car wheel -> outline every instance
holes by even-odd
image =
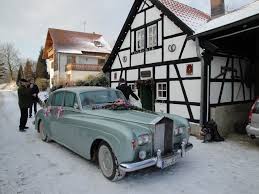
[[[124,177],[126,173],[122,172],[119,170],[119,166],[117,162],[116,158],[112,150],[109,145],[105,142],[102,142],[99,147],[98,152],[98,162],[102,172],[104,176],[108,179],[112,181],[116,181],[120,180]]]
[[[41,139],[45,142],[49,142],[49,139],[46,133],[45,128],[43,121],[40,121],[39,126],[39,131]]]

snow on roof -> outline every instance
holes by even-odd
[[[225,15],[214,19],[205,24],[195,32],[195,35],[197,35],[211,30],[225,26],[239,21],[259,14],[259,2],[258,0],[254,2],[245,6],[240,9]]]
[[[207,23],[207,22],[210,18],[210,16],[205,13],[201,11],[186,5],[181,3],[174,0],[159,0],[164,6],[174,14],[183,22],[190,28],[194,31],[201,27],[203,25]]]
[[[56,51],[59,52],[78,54],[82,54],[82,51],[89,52],[105,53],[109,53],[111,52],[111,48],[108,43],[103,37],[102,35],[94,33],[88,33],[71,31],[49,28],[49,33],[51,37]]]

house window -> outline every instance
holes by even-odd
[[[114,80],[117,80],[117,73],[115,71],[114,76]]]
[[[154,25],[150,26],[147,28],[148,35],[147,36],[147,48],[151,48],[157,46],[157,24]]]
[[[136,88],[134,83],[129,83],[128,85],[132,90],[134,93],[136,90]]]
[[[144,49],[144,44],[145,40],[144,42],[145,38],[145,29],[141,29],[141,30],[136,31],[136,50],[138,51]]]
[[[105,59],[98,59],[98,64],[100,65],[104,65],[105,63]]]
[[[167,98],[167,83],[157,83],[157,99],[160,100],[166,100]]]
[[[75,64],[76,62],[76,57],[74,56],[67,56],[67,64]]]

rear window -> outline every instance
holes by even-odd
[[[52,99],[52,106],[62,106],[63,105],[63,101],[64,93],[62,92],[61,92],[54,94],[54,95]]]
[[[255,107],[253,113],[259,114],[259,101],[258,101],[255,103]]]
[[[66,91],[64,102],[64,106],[67,107],[74,107],[74,104],[77,103],[76,94],[75,93],[67,92]]]

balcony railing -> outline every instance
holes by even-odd
[[[92,64],[67,64],[66,67],[66,71],[101,71],[103,67],[102,65]]]

